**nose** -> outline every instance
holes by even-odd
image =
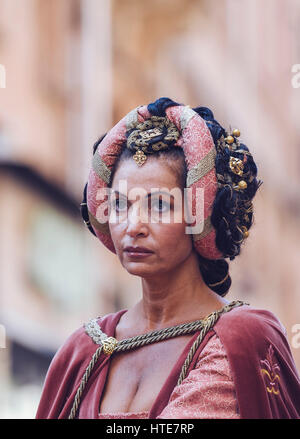
[[[145,213],[141,212],[138,203],[132,205],[128,212],[127,223],[127,233],[131,236],[133,237],[141,234],[145,236],[148,234],[148,226],[146,220]]]

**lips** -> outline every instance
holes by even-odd
[[[130,247],[125,247],[124,251],[132,253],[153,253],[153,251],[151,251],[151,250],[144,247],[132,247],[128,246]]]

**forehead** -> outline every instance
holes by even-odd
[[[166,163],[162,159],[154,158],[148,156],[146,162],[141,166],[137,165],[134,159],[127,159],[120,164],[114,175],[112,185],[112,189],[116,189],[120,180],[126,180],[128,188],[137,187],[145,188],[146,190],[150,190],[152,188],[159,188],[166,187],[170,189],[178,185],[176,172]]]

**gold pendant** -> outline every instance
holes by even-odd
[[[118,342],[114,337],[109,337],[103,340],[102,339],[103,351],[106,355],[109,355],[113,353],[114,349]]]
[[[138,165],[140,166],[144,164],[147,158],[147,157],[142,150],[137,150],[137,151],[133,157],[134,161],[135,160],[137,164]]]

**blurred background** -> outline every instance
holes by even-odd
[[[300,272],[299,268],[300,228],[300,89],[292,68],[300,62],[300,1],[294,0],[0,0],[0,61],[2,74],[0,93],[0,331],[0,418],[34,418],[47,368],[55,352],[71,333],[89,319],[132,306],[141,297],[140,279],[129,275],[121,266],[116,256],[99,243],[84,226],[79,213],[82,191],[88,175],[93,143],[130,110],[165,96],[192,106],[208,106],[213,110],[215,117],[225,128],[238,127],[243,141],[254,155],[263,184],[255,200],[255,222],[240,256],[231,262],[232,287],[226,298],[245,300],[253,306],[271,310],[284,326],[299,371],[300,367],[300,344],[295,343],[294,325],[300,324]]]

